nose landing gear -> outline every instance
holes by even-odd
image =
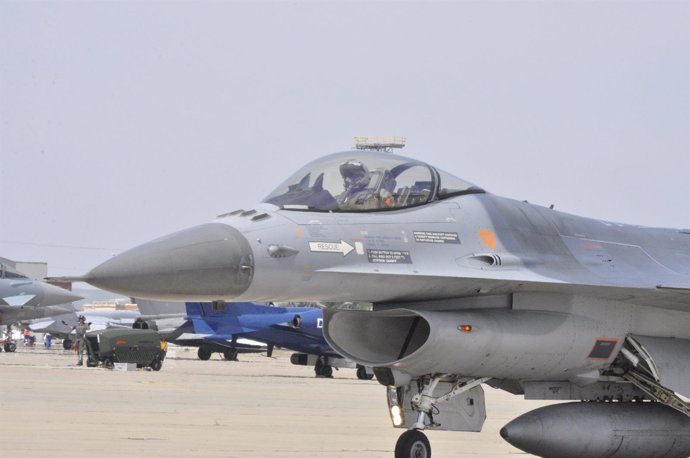
[[[433,428],[449,430],[480,430],[484,417],[477,424],[474,420],[455,422],[446,415],[445,420],[435,421],[434,416],[444,418],[444,413],[439,409],[440,405],[454,399],[456,400],[443,408],[451,413],[462,415],[460,401],[464,399],[467,405],[474,406],[474,397],[471,392],[477,390],[481,390],[480,385],[490,378],[464,378],[458,379],[455,375],[435,375],[419,381],[414,380],[406,387],[397,388],[390,385],[388,398],[390,413],[394,426],[410,428],[400,436],[395,446],[395,458],[431,458],[430,442],[423,432],[426,428]],[[407,403],[403,402],[406,393],[415,393]],[[412,417],[405,421],[405,412]],[[483,391],[481,401],[483,410]]]

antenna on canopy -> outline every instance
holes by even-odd
[[[405,145],[406,137],[392,136],[355,136],[355,148],[363,150],[375,150],[379,151],[392,152],[393,148],[402,149]]]

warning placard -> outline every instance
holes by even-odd
[[[411,264],[412,262],[409,251],[385,250],[368,249],[367,252],[369,263],[385,263],[389,264],[393,263],[398,264]]]
[[[430,243],[443,244],[448,243],[459,244],[460,242],[459,237],[457,233],[449,232],[421,231],[413,231],[414,237],[416,242],[423,243]]]

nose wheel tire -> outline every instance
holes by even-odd
[[[333,370],[332,366],[325,364],[321,358],[319,358],[316,363],[314,369],[316,377],[332,378]]]
[[[373,378],[373,374],[368,374],[365,367],[360,365],[357,366],[356,374],[358,379],[363,380],[372,380]]]
[[[396,444],[395,451],[395,458],[431,458],[431,449],[429,441],[423,432],[414,429],[407,431],[400,436]]]
[[[16,350],[16,344],[11,342],[9,343],[4,344],[4,348],[5,352],[15,352]]]
[[[199,347],[197,354],[199,359],[204,360],[204,361],[209,360],[212,354],[212,352],[208,349],[204,347]]]
[[[70,350],[72,347],[72,340],[70,339],[67,339],[63,340],[63,349],[66,350]]]
[[[237,361],[238,351],[236,348],[229,348],[224,351],[223,355],[225,360],[232,361]]]
[[[160,371],[160,370],[162,367],[162,362],[160,359],[156,358],[150,363],[150,368],[154,371]]]

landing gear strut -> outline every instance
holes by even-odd
[[[651,357],[635,339],[627,337],[626,342],[629,346],[628,348],[624,347],[621,350],[622,355],[632,364],[633,368],[628,370],[623,377],[655,400],[684,414],[690,417],[690,404],[681,399],[675,392],[659,384],[660,378]]]
[[[438,375],[425,379],[423,387],[411,398],[411,405],[416,414],[416,422],[404,433],[398,439],[395,449],[395,458],[431,458],[431,449],[429,441],[422,431],[428,428],[440,427],[434,420],[434,414],[439,412],[437,406],[454,398],[486,382],[490,378],[481,378],[461,379],[455,382],[449,392],[441,396],[434,397],[434,392],[440,382],[451,380],[453,376],[447,375]],[[403,425],[403,420],[400,416],[403,406],[398,399],[391,405],[391,396],[389,396],[389,405],[395,426]],[[395,387],[390,387],[389,390],[395,391]]]

